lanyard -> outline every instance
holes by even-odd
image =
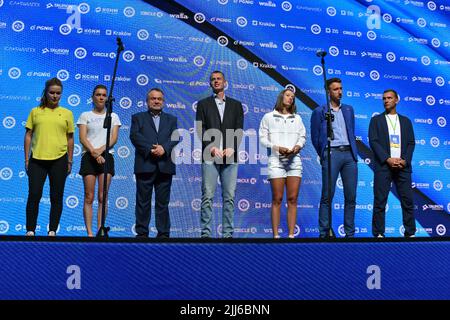
[[[393,130],[394,134],[396,133],[396,127],[397,123],[398,117],[397,115],[395,119],[395,124],[393,125],[391,120],[389,116],[387,114],[386,116]]]

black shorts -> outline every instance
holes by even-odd
[[[94,175],[96,176],[104,173],[104,164],[100,164],[93,158],[89,152],[86,152],[82,157],[79,174],[82,176],[90,175]],[[114,157],[110,154],[108,154],[108,168],[107,173],[111,174],[113,177],[115,173],[114,166]],[[101,154],[104,158],[105,154],[105,153]]]

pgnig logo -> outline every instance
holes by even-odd
[[[323,71],[321,66],[319,65],[315,65],[313,68],[313,73],[318,76],[322,75]]]
[[[437,191],[441,191],[443,189],[443,185],[442,181],[438,180],[435,180],[433,183],[433,188]]]
[[[77,207],[79,203],[79,199],[75,196],[72,195],[72,196],[67,197],[66,202],[67,207],[71,208],[72,209]]]
[[[80,96],[76,94],[73,94],[68,97],[68,102],[70,106],[74,107],[79,105],[81,101],[81,100]]]
[[[370,78],[375,81],[376,81],[380,79],[380,75],[378,71],[376,70],[372,70],[370,73]]]
[[[436,233],[440,236],[444,236],[446,233],[446,227],[442,224],[440,224],[436,226]]]
[[[204,57],[199,55],[199,56],[194,57],[193,61],[196,66],[199,67],[203,67],[201,66],[205,65],[206,61]]]
[[[115,202],[115,203],[117,209],[122,210],[127,208],[129,203],[127,198],[125,197],[118,197]]]
[[[193,199],[191,203],[191,206],[194,211],[200,211],[201,209],[201,199],[195,198],[197,199]]]
[[[84,59],[87,55],[87,50],[84,48],[80,47],[76,49],[75,48],[74,54],[77,59]]]
[[[16,121],[14,117],[10,116],[8,116],[3,119],[3,126],[7,129],[11,129],[16,126]]]
[[[140,29],[139,31],[138,29],[137,35],[138,39],[142,41],[144,41],[148,39],[149,37],[149,33],[148,31],[144,29]]]
[[[284,42],[282,46],[284,51],[288,52],[292,52],[294,50],[294,46],[291,42],[285,41],[287,42]]]
[[[292,9],[292,4],[288,1],[284,1],[283,3],[282,1],[281,8],[285,11],[291,11]]]
[[[128,97],[123,97],[122,99],[121,97],[119,104],[121,108],[125,109],[129,109],[132,105],[132,100]]]
[[[9,228],[9,223],[7,221],[3,220],[1,220],[0,223],[0,234],[6,234],[8,232]]]
[[[228,45],[229,41],[227,37],[222,35],[217,38],[217,43],[221,46],[226,47]]]
[[[386,55],[386,57],[387,61],[392,62],[394,62],[396,60],[396,56],[395,53],[391,52],[388,52]]]
[[[144,74],[141,74],[137,76],[136,81],[138,85],[143,86],[147,85],[149,81],[149,80],[148,76]]]
[[[127,7],[125,8],[124,8],[123,12],[125,16],[129,18],[134,16],[135,14],[135,9],[132,7]]]
[[[90,10],[90,6],[86,3],[82,3],[78,5],[78,11],[82,14],[87,14]]]
[[[12,30],[16,32],[22,32],[24,30],[25,26],[25,25],[22,21],[18,20],[12,23]]]
[[[432,147],[436,148],[440,145],[440,141],[439,138],[435,137],[433,137],[430,139],[430,143]]]
[[[128,50],[123,53],[123,58],[125,62],[132,62],[135,58],[135,54],[131,51]]]
[[[241,212],[245,212],[249,210],[250,206],[250,202],[249,201],[245,199],[240,199],[238,203],[238,207]]]
[[[0,169],[0,177],[1,179],[7,181],[5,180],[10,180],[13,176],[13,172],[11,168],[7,167]]]
[[[119,146],[117,153],[118,151],[118,156],[121,158],[125,158],[129,157],[130,153],[130,151],[128,147],[126,146],[121,146],[120,148]]]
[[[57,78],[61,81],[65,81],[69,79],[70,75],[68,71],[63,69],[57,72]]]
[[[247,26],[248,21],[247,20],[245,17],[241,16],[237,18],[236,21],[236,22],[239,27],[243,27]]]
[[[20,69],[16,67],[13,67],[8,70],[8,76],[12,79],[18,79],[21,75],[21,71]]]

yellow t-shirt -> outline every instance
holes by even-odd
[[[45,107],[44,108],[38,107],[32,109],[28,117],[25,127],[33,131],[31,150],[32,150],[32,158],[40,160],[54,160],[63,156],[68,150],[67,134],[74,132],[74,120],[72,112],[65,108],[59,106],[53,109]]]

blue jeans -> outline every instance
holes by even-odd
[[[212,212],[212,208],[213,200],[218,181],[219,175],[222,189],[223,208],[222,223],[222,233],[224,238],[232,237],[234,228],[234,201],[237,178],[238,164],[217,164],[204,162],[202,165],[202,188],[201,211],[201,238],[211,237],[212,229],[211,230]]]
[[[357,177],[358,173],[357,164],[352,155],[351,151],[341,151],[332,149],[331,154],[331,200],[333,199],[335,191],[336,183],[339,173],[340,173],[343,185],[345,205],[344,208],[344,230],[347,237],[354,237],[355,229],[354,221],[356,201]],[[328,215],[328,159],[327,150],[325,150],[323,159],[322,160],[322,189],[319,213],[319,225],[320,237],[325,237],[330,229],[330,223]]]

